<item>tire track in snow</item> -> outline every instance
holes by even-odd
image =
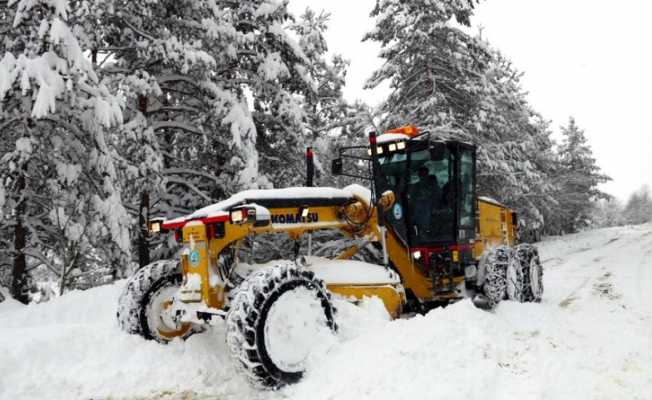
[[[650,271],[652,268],[652,230],[642,233],[639,238],[643,241],[647,238],[647,243],[642,245],[644,251],[636,268],[636,292],[638,300],[638,304],[641,309],[649,309],[649,307],[652,303],[652,297],[650,293],[652,282],[652,275]]]
[[[572,303],[578,299],[578,294],[581,290],[587,286],[591,279],[590,277],[586,277],[583,282],[578,286],[567,296],[561,301],[558,305],[563,308],[568,308]]]

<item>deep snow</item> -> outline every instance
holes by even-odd
[[[50,302],[24,307],[8,300],[0,305],[0,399],[123,399],[344,399],[651,399],[652,391],[652,224],[640,226],[604,229],[549,240],[539,246],[545,270],[543,303],[539,304],[501,303],[494,312],[480,311],[466,301],[408,319],[389,321],[381,303],[373,298],[358,307],[338,301],[339,334],[321,344],[310,359],[306,376],[300,383],[277,392],[256,392],[234,371],[224,345],[223,329],[219,326],[185,341],[164,346],[122,333],[115,322],[116,300],[124,282],[83,292],[73,292]]]

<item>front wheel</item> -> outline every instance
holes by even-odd
[[[276,388],[285,384],[297,382],[303,375],[306,359],[315,346],[325,333],[336,330],[334,319],[336,310],[322,281],[316,278],[312,272],[298,267],[292,264],[283,264],[262,269],[253,273],[236,289],[227,318],[227,343],[232,359],[254,385],[259,387]]]
[[[147,339],[162,343],[166,343],[177,337],[186,338],[193,333],[192,327],[189,323],[182,324],[178,323],[165,311],[172,303],[171,299],[182,283],[182,274],[177,261],[169,260],[161,260],[145,266],[129,279],[119,298],[117,316],[120,328],[128,333],[140,335]]]

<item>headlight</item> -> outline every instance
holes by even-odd
[[[151,222],[149,225],[149,233],[156,233],[160,232],[161,228],[161,223],[159,222]]]
[[[242,223],[245,219],[244,212],[242,209],[238,209],[230,212],[230,219],[231,223],[236,224]]]
[[[147,228],[149,233],[152,234],[157,234],[163,231],[163,225],[164,219],[162,218],[151,218],[147,223]]]

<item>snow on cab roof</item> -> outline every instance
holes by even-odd
[[[344,202],[353,200],[358,198],[368,203],[371,197],[371,193],[367,188],[354,184],[341,189],[329,187],[294,187],[275,189],[247,190],[237,193],[225,200],[202,208],[197,210],[191,214],[181,217],[165,221],[168,223],[175,223],[195,219],[223,215],[228,215],[228,211],[237,206],[259,202],[264,204],[269,201],[299,200],[310,205],[314,203],[319,203],[319,200],[332,200],[336,202]]]
[[[507,207],[505,205],[498,201],[490,197],[486,196],[478,196],[478,200],[481,201],[503,207]]]
[[[378,136],[377,137],[377,143],[384,143],[403,140],[404,141],[409,140],[410,136],[404,134],[398,133],[385,133]]]

